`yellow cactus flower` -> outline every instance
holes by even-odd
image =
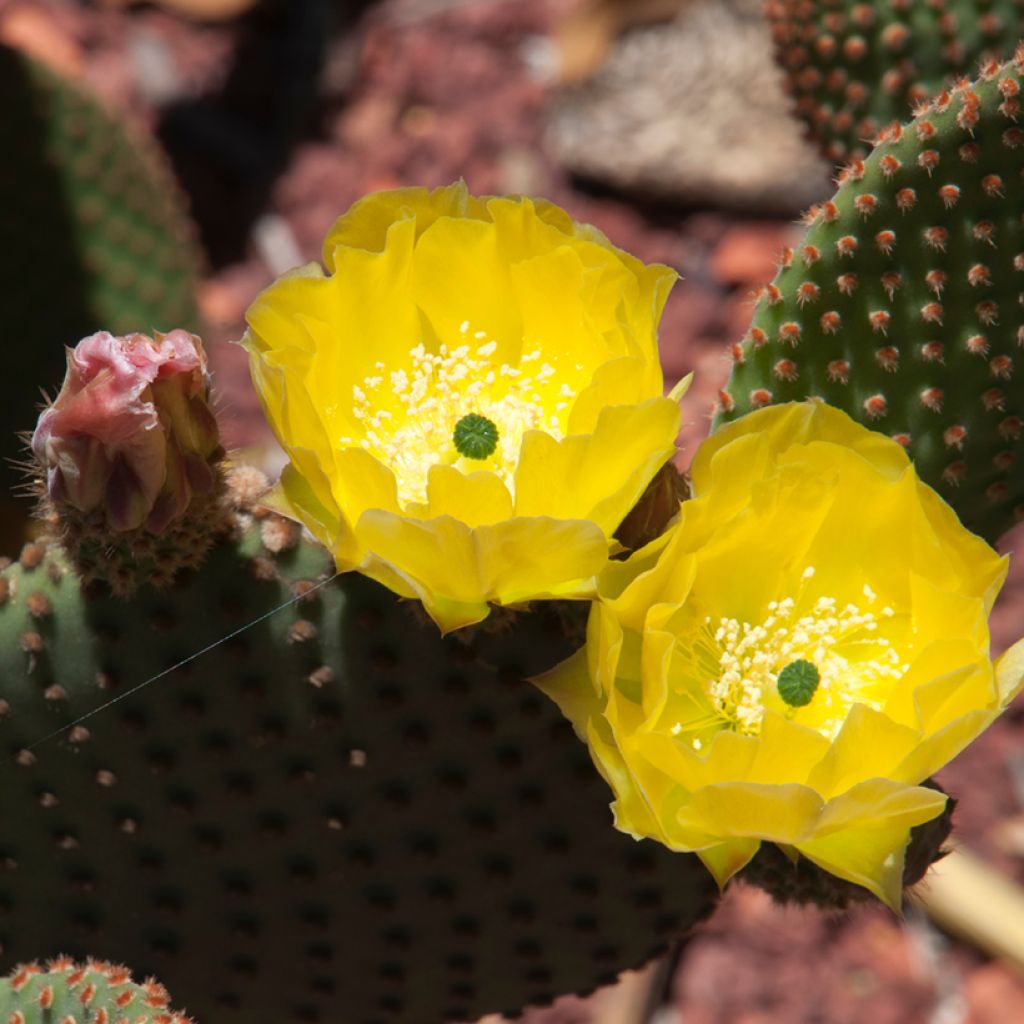
[[[260,295],[247,313],[251,371],[269,420],[290,459],[279,488],[286,506],[331,550],[340,569],[358,569],[406,597],[417,597],[445,631],[483,620],[491,603],[513,604],[537,598],[587,598],[594,593],[596,575],[608,559],[615,530],[675,448],[681,389],[666,399],[657,352],[657,323],[676,274],[664,266],[646,266],[548,202],[520,198],[472,197],[462,182],[439,190],[405,189],[369,195],[338,220],[323,245],[327,274],[315,263],[285,275]]]
[[[683,503],[677,526],[624,562],[612,563],[601,579],[584,650],[537,682],[563,707],[614,792],[617,827],[682,851],[696,851],[722,885],[769,840],[898,907],[908,830],[941,814],[946,797],[921,784],[987,727],[1020,689],[1024,673],[1024,641],[993,665],[989,655],[988,614],[1006,573],[1006,561],[964,527],[937,494],[920,482],[902,447],[823,404],[807,403],[773,406],[723,427],[699,448],[693,468],[694,499]]]

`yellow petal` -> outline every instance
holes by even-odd
[[[1019,693],[1024,685],[1024,639],[1018,641],[1007,650],[998,660],[996,664],[996,674],[1001,701],[1004,708]]]
[[[615,795],[615,801],[612,805],[613,820],[616,828],[636,838],[647,836],[666,842],[666,837],[660,826],[658,816],[652,811],[647,798],[632,772],[628,768],[616,744],[611,740],[606,727],[599,719],[591,719],[587,730],[587,743],[595,764]]]
[[[962,587],[966,592],[983,597],[986,614],[991,611],[997,595],[1005,580],[1009,565],[1008,557],[1002,557],[986,542],[965,530],[953,509],[936,493],[929,488],[921,486],[919,495],[922,506],[937,539],[942,546],[945,556],[952,564],[963,581]]]
[[[513,604],[537,597],[581,597],[593,592],[595,576],[606,558],[606,540],[594,523],[546,518],[519,518],[472,528],[448,515],[428,520],[412,520],[398,513],[373,508],[363,513],[356,526],[356,535],[363,550],[370,553],[359,569],[376,579],[379,564],[386,566],[405,581],[423,601],[425,609],[445,632],[482,620],[488,614],[490,601]]]
[[[518,304],[507,301],[512,288],[510,268],[500,255],[498,237],[492,225],[483,221],[445,217],[437,220],[420,235],[416,249],[413,299],[428,319],[438,339],[460,338],[460,325],[468,320],[471,332],[484,331],[488,338],[496,341],[503,356],[510,359],[519,354],[523,328],[522,315]]]
[[[610,561],[604,568],[599,579],[599,590],[602,600],[624,624],[638,631],[644,628],[648,608],[656,603],[673,600],[680,604],[688,594],[696,569],[696,562],[683,556],[671,557],[684,550],[688,536],[685,524],[685,512],[690,503],[683,503],[683,523],[677,523],[643,548],[631,553],[625,561]],[[671,546],[671,553],[664,550]]]
[[[614,688],[620,662],[624,632],[617,618],[606,608],[599,604],[591,605],[591,610],[588,618],[586,651],[589,676],[597,693],[610,694]]]
[[[827,753],[809,774],[807,783],[827,799],[845,791],[869,777],[882,776],[904,779],[903,775],[892,775],[921,739],[917,730],[893,721],[885,714],[862,704],[855,704]],[[920,778],[905,781],[920,782]]]
[[[680,379],[671,389],[668,396],[673,402],[680,402],[690,389],[694,379],[694,373],[691,372]]]
[[[740,437],[754,435],[763,438],[771,452],[782,452],[807,442],[822,442],[837,445],[859,454],[894,479],[904,472],[910,463],[905,451],[886,437],[864,428],[841,411],[823,403],[804,402],[784,404],[756,411],[720,427],[697,451],[691,470],[694,491],[699,497],[710,486],[713,476],[713,460],[717,453]]]
[[[761,843],[758,839],[734,839],[698,850],[697,855],[712,874],[720,888],[724,888],[727,882],[750,862],[759,850]]]
[[[316,321],[316,328],[309,331],[315,338],[316,376],[308,382],[321,402],[342,407],[352,404],[352,387],[374,373],[379,361],[393,367],[403,365],[412,349],[423,340],[422,321],[415,299],[415,277],[417,268],[416,221],[399,221],[388,230],[383,250],[379,252],[353,248],[338,248],[333,255],[334,273],[327,280],[323,307],[303,309],[303,315]]]
[[[511,266],[511,284],[522,314],[522,352],[549,351],[548,339],[554,336],[560,340],[557,355],[547,357],[577,394],[585,388],[599,367],[622,353],[604,331],[610,317],[593,308],[587,278],[588,272],[577,249],[563,244],[546,253],[536,254]],[[649,397],[652,392],[648,391],[642,397]],[[619,401],[630,401],[627,396]]]
[[[901,681],[901,685],[894,689],[883,709],[887,717],[896,722],[919,730],[924,727],[916,697],[923,686],[944,680],[943,691],[957,686],[973,672],[979,657],[977,648],[968,641],[960,639],[937,640],[927,645],[917,654]],[[932,711],[931,707],[925,707],[926,713]]]
[[[951,761],[971,742],[979,736],[994,720],[995,712],[987,709],[979,709],[968,713],[946,725],[935,734],[921,740],[889,773],[893,779],[913,783],[922,782]]]
[[[596,368],[589,383],[580,391],[572,405],[568,420],[567,433],[572,435],[592,433],[596,428],[602,413],[607,407],[637,403],[654,393],[661,394],[660,372],[658,379],[652,381],[646,362],[630,356],[622,356],[617,358],[612,358]]]
[[[696,848],[712,838],[754,838],[796,844],[812,832],[823,809],[823,800],[809,787],[796,784],[770,785],[742,782],[722,782],[699,789],[678,812],[674,822],[667,823],[666,828],[670,835],[692,838]]]
[[[569,720],[578,736],[586,738],[589,720],[600,713],[600,705],[594,688],[590,683],[587,661],[587,652],[582,649],[554,668],[530,680],[558,705],[564,716]]]
[[[493,523],[513,518],[512,499],[507,487],[497,474],[483,471],[464,473],[452,466],[434,465],[429,469],[427,494],[428,500],[424,518],[447,516],[460,519],[470,527]]]
[[[337,543],[340,549],[347,550],[347,540],[341,539],[345,533],[337,511],[322,503],[306,477],[301,476],[293,465],[289,464],[284,469],[277,485],[264,503],[269,507],[305,524],[312,534],[324,545]],[[321,490],[329,491],[329,484],[324,480]]]
[[[756,755],[746,776],[749,781],[766,784],[777,784],[806,781],[809,775],[826,756],[831,746],[829,740],[818,731],[788,720],[779,714],[769,711],[764,718]]]
[[[326,237],[323,248],[323,258],[329,272],[335,271],[334,254],[339,247],[362,249],[377,253],[384,249],[388,231],[395,222],[412,221],[421,233],[441,216],[486,216],[485,205],[470,195],[463,180],[450,185],[430,191],[423,188],[404,188],[370,194],[353,205],[348,212],[337,220]]]
[[[903,864],[910,828],[933,819],[944,811],[947,800],[945,795],[923,787],[910,787],[888,779],[873,779],[865,782],[829,802],[821,816],[815,836],[795,844],[800,852],[831,873],[867,888],[898,913],[901,901]]]
[[[867,889],[897,913],[901,912],[902,882],[906,847],[909,840],[910,826],[893,825],[871,828],[859,828],[807,840],[797,845],[797,850],[827,872]]]
[[[815,834],[820,837],[858,827],[866,827],[882,824],[912,827],[921,824],[941,814],[948,800],[944,794],[926,787],[910,786],[893,779],[873,778],[860,783],[829,801],[825,806],[815,829]]]
[[[642,667],[641,671],[644,682],[641,701],[646,721],[639,729],[647,731],[654,727],[662,713],[669,695],[669,670],[676,641],[673,633],[652,628],[645,633],[642,651]]]
[[[649,482],[674,451],[674,442],[679,426],[679,409],[671,400],[657,398],[636,406],[619,406],[603,409],[593,434],[568,437],[560,441],[539,431],[530,431],[524,436],[519,466],[516,475],[516,514],[531,516],[545,513],[563,518],[586,518],[595,522],[610,536],[640,497]],[[617,483],[614,488],[607,485],[611,479]]]
[[[801,853],[831,873],[867,888],[898,913],[901,901],[903,864],[910,828],[935,818],[945,810],[947,798],[942,794],[928,788],[904,786],[892,780],[874,779],[861,784],[827,804],[814,836],[795,844]]]

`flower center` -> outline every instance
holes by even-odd
[[[878,607],[878,597],[867,584],[863,589],[864,602],[842,604],[833,596],[820,596],[812,603],[803,595],[803,582],[796,597],[770,602],[765,617],[753,623],[734,618],[704,619],[702,634],[693,647],[704,675],[700,682],[712,712],[702,719],[678,723],[671,731],[676,735],[726,727],[747,735],[758,735],[766,710],[771,709],[834,738],[854,703],[862,703],[880,711],[893,685],[909,670],[902,652],[882,628],[896,617],[892,607]],[[803,572],[804,583],[815,574],[812,566]],[[695,749],[701,749],[700,738],[692,739]]]
[[[505,362],[498,358],[498,343],[479,330],[470,336],[470,324],[465,321],[459,330],[464,340],[453,349],[442,343],[434,353],[421,344],[411,350],[406,366],[388,367],[382,362],[353,389],[352,414],[362,427],[362,437],[344,436],[339,439],[343,446],[360,446],[392,469],[397,479],[399,499],[404,503],[425,501],[430,467],[437,464],[454,465],[467,473],[485,469],[497,473],[514,494],[514,476],[524,432],[539,429],[557,438],[564,436],[569,408],[577,392],[537,348]]]
[[[784,667],[778,674],[777,683],[778,692],[783,701],[791,707],[803,707],[809,704],[813,698],[820,682],[820,673],[813,663],[803,659],[797,659]]]
[[[466,458],[477,460],[485,460],[495,452],[499,438],[498,427],[490,420],[473,412],[461,418],[456,425],[453,434],[453,443],[459,454]]]

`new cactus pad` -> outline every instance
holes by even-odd
[[[845,168],[835,196],[809,212],[807,235],[785,258],[776,279],[760,292],[751,329],[735,348],[733,373],[720,399],[719,419],[731,419],[769,403],[812,398],[834,404],[874,429],[893,435],[906,446],[922,478],[938,490],[969,528],[993,541],[1024,515],[1024,482],[1018,464],[1024,452],[1024,383],[1019,366],[1024,335],[1024,239],[1021,182],[1024,134],[1020,121],[1023,53],[1011,63],[988,62],[979,78],[942,93],[908,125],[887,128],[870,156]]]
[[[19,965],[0,981],[0,1016],[10,1024],[127,1024],[190,1024],[190,1018],[171,1008],[169,995],[162,985],[153,979],[137,984],[126,967],[97,961],[75,962],[70,957],[60,956],[51,960],[43,966],[35,962]]]
[[[134,971],[159,976],[198,1020],[252,1024],[341,1019],[347,1024],[463,1021],[608,983],[676,938],[713,906],[713,883],[698,861],[612,829],[605,786],[558,709],[524,679],[551,666],[573,647],[585,606],[549,605],[444,639],[417,609],[355,573],[325,583],[328,558],[282,519],[244,516],[235,540],[215,549],[198,573],[184,576],[170,589],[141,588],[129,603],[80,586],[59,548],[34,543],[0,577],[2,783],[0,793],[0,940],[5,965],[65,953],[130,963]]]
[[[893,121],[905,122],[916,105],[965,75],[973,77],[981,60],[1008,57],[1024,31],[1024,4],[1019,0],[890,0],[872,3],[855,0],[767,0],[765,8],[772,29],[778,61],[785,71],[787,88],[794,99],[794,110],[825,156],[837,162],[865,155],[878,131]]]

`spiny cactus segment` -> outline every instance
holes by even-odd
[[[81,589],[61,549],[35,542],[0,575],[0,954],[6,964],[52,955],[55,935],[69,954],[131,962],[135,969],[157,974],[198,1019],[231,1024],[441,1022],[468,1020],[608,984],[673,941],[714,905],[713,883],[697,859],[627,837],[610,827],[607,789],[557,708],[524,679],[555,664],[574,648],[557,602],[503,620],[504,628],[443,637],[412,614],[415,607],[355,573],[324,583],[330,560],[288,521],[253,510],[241,512],[234,538],[214,548],[198,573],[184,575],[169,589],[140,588],[129,603]],[[262,487],[259,474],[237,470],[232,479],[239,502]],[[165,673],[230,634],[228,641]]]
[[[914,107],[964,75],[974,76],[981,60],[1008,58],[1024,31],[1024,2],[1020,0],[890,0],[870,2],[855,0],[767,0],[766,9],[775,42],[777,59],[785,71],[787,88],[795,100],[795,112],[826,157],[837,163],[866,155],[877,133],[892,122],[908,120]]]
[[[1024,225],[1024,122],[1022,118],[1024,49],[1010,63],[989,62],[978,79],[942,93],[908,125],[888,128],[867,161],[855,161],[841,173],[838,193],[809,213],[809,230],[795,250],[786,253],[777,278],[760,293],[751,330],[734,348],[734,369],[720,402],[719,416],[727,420],[772,402],[816,398],[833,404],[875,429],[891,434],[907,447],[922,478],[948,499],[969,528],[993,540],[1024,516],[1024,475],[1019,471],[1024,450]]]
[[[92,960],[79,964],[69,957],[60,956],[43,965],[37,963],[19,964],[0,983],[0,1018],[10,1024],[192,1024],[190,1018],[172,1009],[167,990],[152,978],[138,985],[126,967]]]

